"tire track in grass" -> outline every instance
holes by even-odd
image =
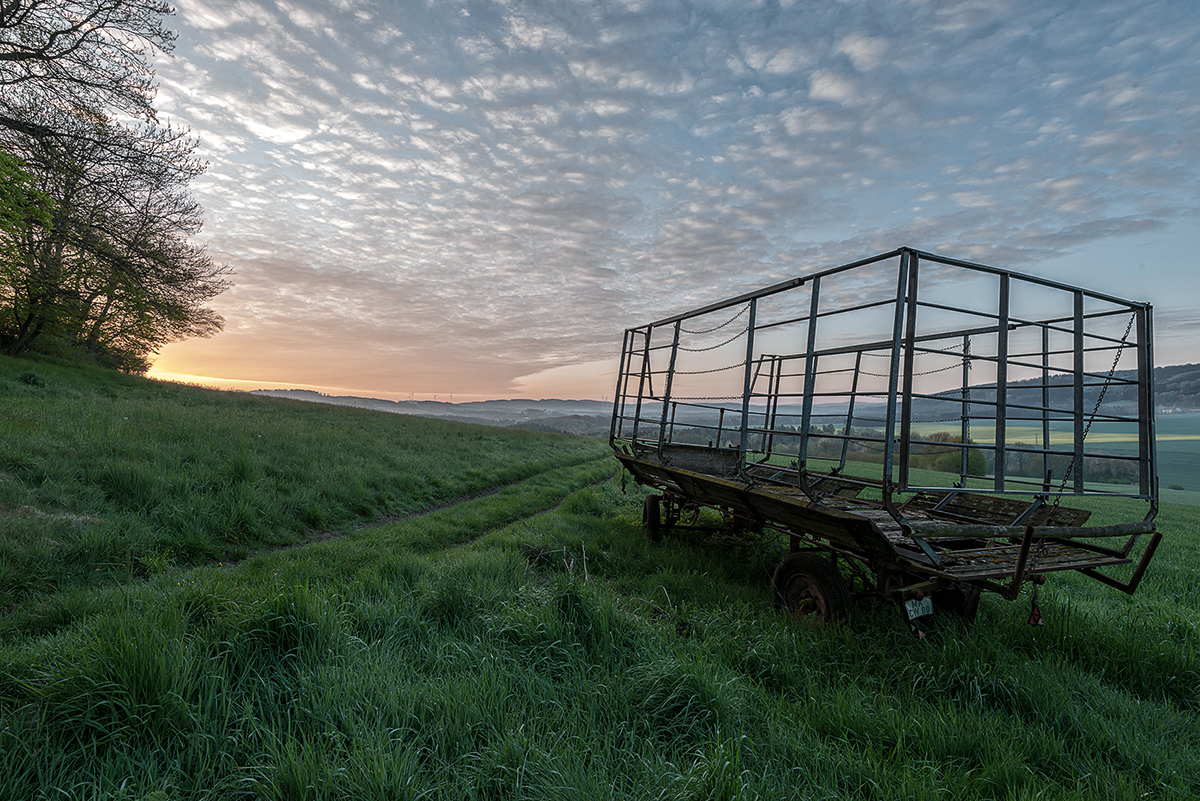
[[[571,492],[609,480],[614,476],[616,467],[611,459],[606,457],[579,464],[553,469],[521,481],[429,511],[346,531],[338,535],[306,544],[286,546],[256,555],[233,567],[253,572],[277,571],[278,576],[292,580],[348,577],[393,551],[402,550],[415,554],[426,554],[455,547],[558,506]]]
[[[388,526],[396,526],[395,538],[389,541],[402,544],[418,554],[463,545],[484,535],[558,506],[566,495],[579,489],[601,483],[613,477],[615,468],[612,459],[602,458],[589,463],[548,471],[520,482],[504,486],[484,496],[469,499],[391,524],[370,528],[371,534],[381,538],[389,533]]]
[[[234,561],[227,558],[210,560],[209,564],[219,564],[229,566],[266,554],[306,547],[319,543],[338,539],[423,517],[459,507],[464,504],[492,497],[542,477],[573,469],[609,462],[607,455],[601,457],[553,468],[537,475],[493,487],[414,511],[401,514],[384,516],[343,528],[307,531],[294,543],[262,546],[251,551],[243,559]],[[600,480],[591,483],[600,483]]]
[[[605,457],[552,469],[538,475],[433,509],[335,534],[325,539],[279,547],[256,553],[236,563],[210,564],[122,586],[81,588],[57,599],[41,599],[0,619],[0,644],[26,635],[31,629],[43,636],[72,625],[80,617],[106,613],[129,603],[129,599],[164,591],[165,582],[194,583],[193,572],[217,570],[209,591],[223,596],[239,585],[265,588],[287,584],[304,585],[308,583],[342,585],[399,550],[421,555],[453,548],[560,505],[569,493],[612,479],[617,466],[611,458]]]

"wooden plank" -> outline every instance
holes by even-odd
[[[1008,545],[959,551],[950,554],[944,554],[942,558],[942,570],[962,580],[970,580],[991,578],[998,579],[1012,577],[1018,562],[1020,546]],[[1030,555],[1032,572],[1036,574],[1131,563],[1130,559],[1101,554],[1082,548],[1056,543],[1034,550]]]
[[[640,482],[661,487],[701,504],[761,519],[780,529],[827,541],[831,544],[869,560],[896,561],[902,557],[916,562],[915,567],[965,580],[1010,578],[1017,566],[1020,549],[1015,540],[1028,536],[1039,542],[1030,556],[1033,573],[1080,569],[1130,563],[1129,559],[1082,548],[1060,539],[1128,536],[1153,530],[1153,523],[1127,524],[1094,527],[1037,525],[1038,515],[1031,516],[1032,524],[1016,526],[1004,523],[964,522],[962,518],[946,517],[925,507],[937,494],[905,509],[907,530],[875,502],[820,494],[814,500],[796,486],[709,475],[648,458],[617,454],[619,458]],[[1029,505],[999,497],[974,495],[958,507],[1005,517],[1018,517]],[[935,548],[942,563],[936,570],[909,534],[909,530]],[[825,476],[826,487],[860,488],[870,482],[857,482],[851,477]],[[1081,510],[1066,509],[1061,519],[1079,521]]]
[[[990,495],[961,492],[947,500],[945,494],[928,491],[918,493],[903,505],[905,509],[918,508],[932,511],[937,506],[939,513],[972,521],[1002,525],[1013,525],[1029,509],[1033,502]],[[1079,527],[1090,517],[1090,511],[1059,506],[1056,510],[1052,505],[1043,505],[1020,524],[1022,525]]]

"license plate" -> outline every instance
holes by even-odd
[[[915,599],[910,599],[905,602],[908,618],[912,619],[932,613],[933,609],[932,599],[929,595],[919,600]]]

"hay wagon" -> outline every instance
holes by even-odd
[[[693,522],[698,510],[715,510],[733,529],[778,532],[788,547],[771,580],[776,603],[793,613],[828,620],[848,615],[855,600],[874,596],[899,602],[910,623],[940,607],[971,621],[984,590],[1015,600],[1026,584],[1034,585],[1031,622],[1037,622],[1036,589],[1053,572],[1074,571],[1133,594],[1159,545],[1153,403],[1152,307],[1053,281],[903,247],[888,253],[820,271],[625,331],[609,440],[616,456],[637,481],[656,490],[645,499],[644,528],[651,538]]]

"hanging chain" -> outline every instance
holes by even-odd
[[[681,345],[677,347],[679,351],[698,353],[712,351],[731,343],[740,338],[749,331],[749,324],[747,327],[741,330],[728,339],[715,345],[703,348],[688,348]]]
[[[747,312],[751,306],[748,302],[743,308],[727,321],[712,328],[701,330],[691,330],[680,328],[681,333],[696,335],[711,333],[721,329],[731,324]]]
[[[1082,433],[1081,442],[1085,440],[1104,400],[1105,395],[1111,383],[1136,318],[1136,310],[1132,315],[1116,352],[1114,359],[1098,397],[1095,405]],[[1053,517],[1059,507],[1063,493],[1075,466],[1076,454],[1073,453],[1059,486],[1057,493],[1045,522],[1051,526]]]
[[[962,345],[950,345],[943,349],[937,351],[930,349],[925,351],[929,353],[948,354],[956,351],[963,347]],[[891,352],[878,353],[878,352],[864,350],[861,355],[882,358],[891,358]]]
[[[952,364],[948,366],[925,371],[912,373],[913,377],[917,377],[935,374],[955,369],[961,365]],[[869,372],[864,370],[860,370],[859,374],[874,377],[890,377],[891,373],[882,374]],[[934,394],[945,394],[944,392]],[[950,390],[952,392],[958,390]]]
[[[742,369],[745,367],[744,363],[738,363],[724,367],[709,369],[710,370],[690,371],[676,370],[675,375],[705,375],[737,369]]]

